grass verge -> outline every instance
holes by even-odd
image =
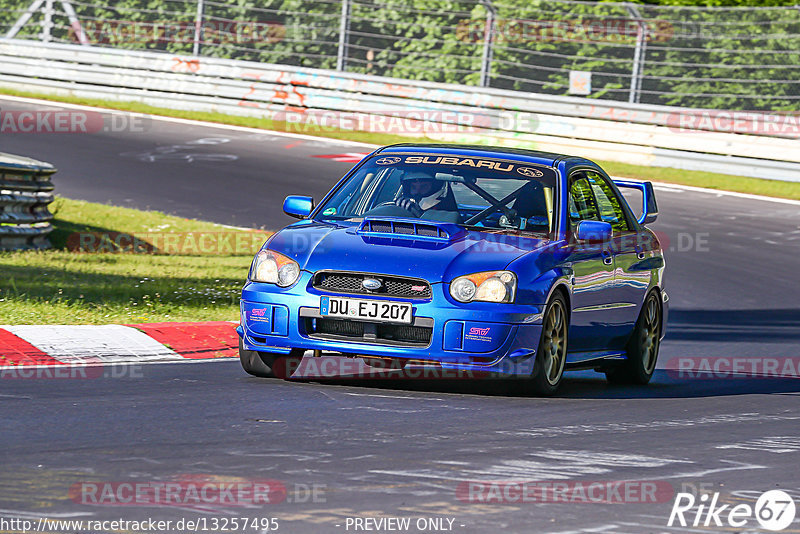
[[[609,174],[637,179],[657,181],[790,199],[800,199],[800,183],[760,179],[698,171],[691,171],[660,167],[651,167],[599,160],[597,161]],[[285,122],[207,112],[177,110],[152,106],[135,102],[120,102],[97,99],[52,95],[0,88],[0,94],[42,99],[119,110],[256,128],[267,130],[287,131],[297,131],[296,124],[289,130]],[[355,141],[380,145],[404,142],[409,142],[409,137],[390,134],[382,134],[327,128],[307,134],[328,138]],[[307,133],[302,131],[295,133]]]
[[[185,219],[150,211],[143,211],[59,198],[53,204],[55,230],[51,235],[55,250],[0,253],[0,324],[112,324],[173,321],[237,320],[239,296],[252,256],[268,234],[264,232],[235,230],[211,223]],[[101,252],[81,252],[73,250],[81,245]]]

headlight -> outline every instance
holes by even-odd
[[[453,298],[460,302],[483,301],[487,302],[510,303],[514,301],[517,282],[515,274],[509,271],[491,271],[468,275],[456,278],[450,285],[450,293]]]
[[[267,250],[261,250],[255,257],[252,264],[249,277],[251,281],[270,283],[276,284],[281,287],[286,287],[295,283],[300,275],[300,269],[298,264],[293,260],[279,253]]]

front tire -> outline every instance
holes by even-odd
[[[252,351],[244,349],[243,342],[241,338],[239,340],[239,355],[241,364],[243,368],[248,374],[261,378],[288,378],[298,367],[302,358],[302,352],[295,349],[288,355],[256,351]]]
[[[568,319],[567,308],[564,297],[560,294],[556,294],[547,306],[544,314],[542,332],[536,355],[532,380],[533,389],[537,394],[545,396],[553,395],[557,391],[562,379],[566,361],[568,330]]]
[[[610,383],[644,385],[650,381],[655,369],[659,351],[663,316],[659,296],[656,291],[652,291],[646,299],[641,311],[632,335],[626,348],[627,358],[623,364],[605,371],[607,379]]]

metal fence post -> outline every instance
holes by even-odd
[[[80,43],[86,46],[90,46],[91,44],[78,18],[74,9],[68,0],[61,0],[62,9],[69,19],[71,27]],[[24,26],[41,7],[45,4],[45,0],[35,0],[7,32],[4,38],[9,39],[14,38]],[[43,12],[45,18],[42,24],[43,30],[41,37],[43,41],[47,42],[52,39],[52,16],[54,13],[53,6],[54,0],[48,0]]]
[[[67,16],[70,22],[71,27],[81,45],[88,46],[92,46],[81,24],[73,7],[68,0],[62,0],[61,3],[63,11]]]
[[[53,23],[52,19],[53,13],[53,0],[46,0],[45,5],[43,10],[42,33],[42,42],[50,42],[52,39],[52,33]]]
[[[638,103],[640,99],[642,75],[644,65],[646,48],[647,28],[643,20],[637,7],[632,4],[626,3],[625,6],[628,12],[637,23],[637,33],[629,95],[628,103]]]
[[[204,0],[198,0],[195,22],[195,28],[193,44],[193,56],[199,56],[201,51],[202,29],[204,17]]]
[[[13,39],[41,6],[45,0],[35,0],[9,30],[4,37],[7,39]]]
[[[340,71],[344,71],[346,67],[347,46],[349,25],[349,0],[342,0],[339,37],[336,70]]]
[[[490,0],[480,0],[480,2],[487,10],[487,14],[486,25],[484,35],[484,44],[482,54],[479,86],[488,87],[490,83],[491,66],[493,50],[493,41],[495,33],[496,15],[496,10]]]

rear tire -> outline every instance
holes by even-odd
[[[567,308],[564,297],[558,292],[551,300],[545,310],[542,325],[542,331],[535,359],[532,381],[532,389],[538,394],[544,396],[551,396],[557,391],[562,379],[566,361],[567,350],[568,322]]]
[[[644,385],[650,381],[655,369],[659,350],[663,316],[659,295],[656,291],[652,291],[646,299],[641,311],[632,335],[626,347],[627,357],[626,361],[618,366],[605,370],[606,378],[610,383]]]
[[[289,355],[248,350],[244,349],[243,342],[240,337],[239,344],[239,355],[241,364],[243,368],[248,374],[261,378],[288,378],[298,368],[304,352],[294,348]]]

